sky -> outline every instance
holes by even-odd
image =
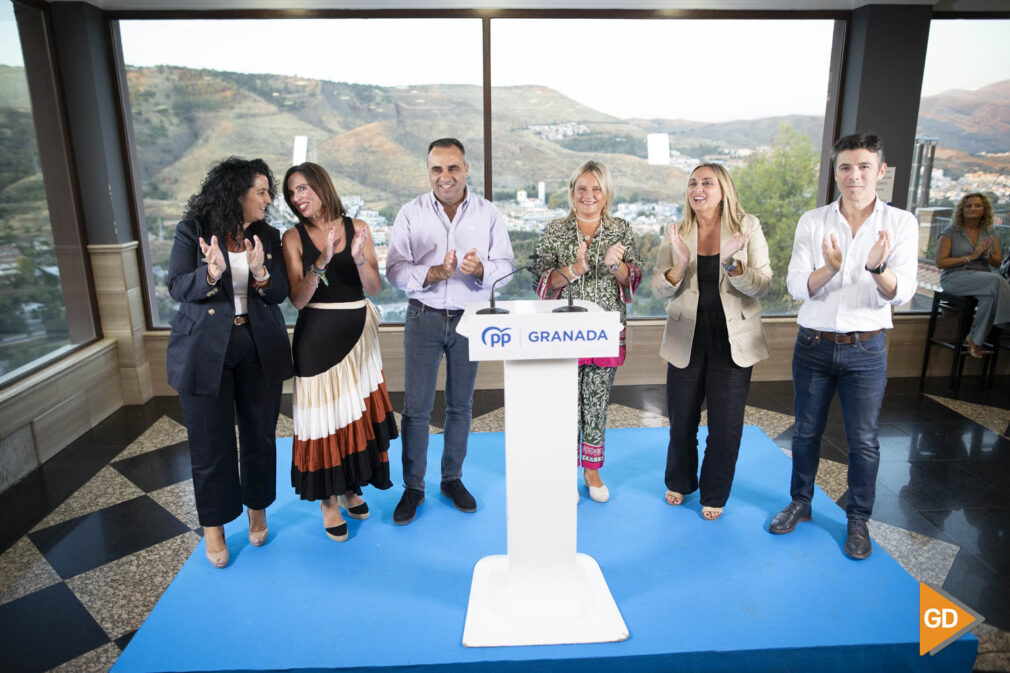
[[[802,20],[543,20],[497,19],[492,21],[492,86],[539,84],[553,88],[582,104],[618,117],[659,117],[712,122],[792,114],[823,115],[833,22]],[[252,73],[268,73],[387,86],[436,83],[481,85],[482,77],[480,19],[289,19],[285,20],[253,20],[121,21],[125,62],[132,66],[173,65]],[[932,23],[922,92],[925,97],[953,88],[973,89],[1010,78],[1010,20],[939,20]],[[0,3],[0,64],[21,65],[10,3]]]

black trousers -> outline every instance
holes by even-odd
[[[275,432],[280,406],[282,383],[267,383],[264,379],[250,328],[245,325],[233,327],[227,349],[219,396],[180,394],[188,435],[197,512],[201,526],[219,526],[235,519],[242,513],[243,505],[252,509],[264,509],[274,501],[276,493],[276,457]],[[235,431],[237,421],[241,450],[237,451]]]
[[[707,400],[708,416],[708,433],[700,477],[700,501],[703,506],[723,507],[729,497],[738,456],[746,402],[753,367],[739,367],[732,360],[724,319],[721,313],[699,312],[692,348],[691,358],[685,369],[667,365],[667,402],[670,431],[665,477],[666,489],[687,495],[699,489],[697,435],[702,405]]]

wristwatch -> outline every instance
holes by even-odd
[[[880,265],[875,268],[871,268],[867,266],[864,266],[865,270],[873,274],[882,274],[887,267],[886,261],[882,261]]]
[[[721,265],[727,273],[731,273],[735,271],[737,267],[737,259],[733,258],[730,263],[722,263]]]

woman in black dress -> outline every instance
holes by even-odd
[[[352,518],[365,519],[370,514],[360,489],[368,483],[382,490],[391,487],[387,450],[391,439],[397,438],[397,430],[384,380],[378,342],[378,313],[364,294],[375,294],[382,288],[375,251],[367,223],[348,217],[325,169],[309,161],[290,168],[285,175],[283,195],[300,222],[284,234],[284,254],[287,262],[291,301],[299,311],[293,342],[295,374],[293,393],[294,440],[291,483],[303,500],[319,500],[326,534],[336,542],[348,539],[347,525],[340,512],[342,506]]]

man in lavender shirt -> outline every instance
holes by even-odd
[[[503,219],[493,204],[467,190],[468,167],[462,142],[454,138],[442,138],[429,144],[427,162],[431,191],[404,205],[394,221],[386,261],[388,282],[405,292],[409,299],[404,333],[405,387],[401,434],[405,491],[394,512],[394,523],[404,525],[413,520],[424,495],[430,417],[434,400],[438,370],[443,354],[446,358],[444,446],[441,464],[441,490],[461,512],[475,512],[477,503],[462,483],[462,467],[470,431],[472,398],[478,363],[470,361],[468,339],[455,331],[464,308],[471,303],[489,301],[491,284],[514,270],[514,255]]]

